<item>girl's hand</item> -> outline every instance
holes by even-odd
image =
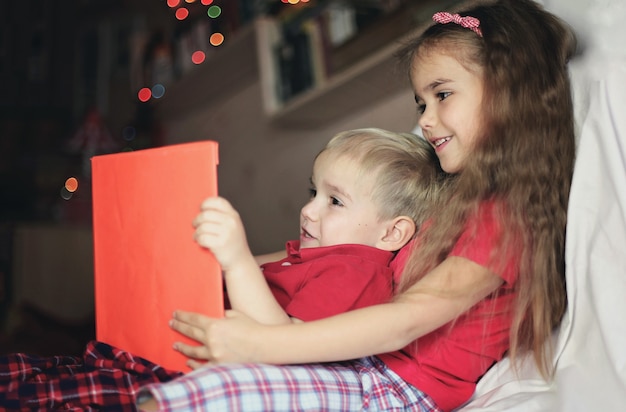
[[[200,342],[197,346],[185,344],[180,342],[175,343],[173,348],[191,359],[186,363],[194,370],[206,363],[245,362],[255,362],[256,343],[253,337],[258,337],[264,326],[254,321],[240,312],[232,311],[226,311],[224,318],[220,319],[212,318],[196,313],[180,311],[176,311],[170,325],[175,330],[195,341]]]
[[[242,256],[251,255],[247,242],[243,224],[238,213],[225,198],[218,197],[211,197],[202,202],[201,207],[201,211],[193,221],[193,225],[195,228],[194,239],[200,245],[211,250],[224,271],[228,271]]]

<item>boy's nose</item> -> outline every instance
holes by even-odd
[[[311,199],[309,202],[302,207],[301,212],[302,217],[310,221],[315,221],[317,216],[317,214],[315,210],[314,201],[316,199]]]

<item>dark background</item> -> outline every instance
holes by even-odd
[[[195,67],[190,61],[190,51],[202,49],[209,55],[217,48],[207,44],[207,33],[220,32],[225,35],[224,47],[241,30],[244,40],[252,19],[260,13],[278,15],[288,38],[298,43],[283,45],[286,51],[306,43],[297,29],[304,19],[312,20],[331,0],[310,0],[307,4],[287,5],[278,0],[212,0],[223,11],[219,17],[207,18],[208,0],[179,0],[180,5],[170,9],[166,0],[78,0],[58,1],[42,0],[2,1],[0,5],[0,251],[0,353],[25,352],[40,354],[70,354],[82,351],[85,342],[94,337],[94,315],[90,313],[69,320],[58,318],[62,302],[86,301],[89,285],[72,286],[92,277],[89,259],[91,218],[90,159],[94,155],[159,146],[166,143],[157,109],[166,107],[153,99],[142,103],[138,97],[139,89],[156,85],[192,84],[191,94],[206,93],[193,88],[194,80],[203,75],[202,68],[216,67],[216,58],[204,67]],[[417,5],[405,0],[350,0],[355,7],[358,30],[376,26],[373,30],[329,50],[328,63],[334,71],[340,71],[407,30],[422,13],[417,9],[408,14],[400,11],[375,24],[390,3]],[[294,93],[312,85],[312,81],[292,84],[304,70],[285,70],[280,79]],[[303,58],[279,60],[288,68],[309,66],[308,53],[292,53]],[[165,95],[167,111],[190,99],[188,88],[176,101],[175,92]],[[368,84],[367,98],[377,100],[381,89],[397,90],[387,84]],[[181,21],[173,16],[179,7],[189,8],[189,17]],[[78,179],[78,191],[70,192],[64,184],[69,177]],[[275,127],[264,118],[260,119],[273,139]],[[285,202],[287,210],[296,210],[291,194]],[[375,62],[369,78],[383,72]],[[343,98],[349,108],[362,99]],[[230,90],[240,79],[235,76],[226,84]],[[72,233],[82,231],[79,248]],[[24,290],[30,291],[30,304],[23,301]],[[224,59],[226,65],[240,64],[238,59]],[[333,103],[333,111],[345,116],[347,112],[338,109]],[[55,266],[60,260],[74,267]],[[25,268],[24,262],[41,262]],[[244,64],[251,65],[249,55]],[[256,73],[256,67],[246,71]]]
[[[92,155],[158,146],[164,143],[151,103],[141,103],[136,95],[140,87],[148,86],[154,74],[156,56],[163,52],[173,59],[173,44],[190,30],[192,22],[206,17],[206,9],[199,0],[192,4],[180,3],[190,10],[190,17],[184,21],[177,20],[165,0],[80,0],[58,1],[43,0],[9,1],[1,0],[0,5],[0,324],[0,353],[21,351],[39,354],[70,354],[80,352],[86,341],[94,336],[94,321],[91,315],[82,321],[63,322],[34,305],[16,305],[11,294],[14,280],[13,266],[16,228],[24,224],[90,227],[91,203],[89,159]],[[233,9],[234,5],[251,5],[253,1],[216,0],[212,3],[223,8],[222,16],[212,23],[224,31],[236,30],[249,11]],[[78,178],[79,189],[72,193],[65,189],[65,180],[71,177]],[[183,76],[182,70],[173,63],[169,76]]]

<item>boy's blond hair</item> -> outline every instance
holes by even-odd
[[[431,145],[418,136],[408,133],[398,133],[376,128],[365,128],[342,132],[334,136],[320,154],[341,157],[345,156],[356,162],[359,174],[373,177],[372,198],[377,207],[380,219],[390,219],[397,216],[408,216],[419,226],[427,219],[428,211],[439,190],[439,184],[442,174],[438,159]]]

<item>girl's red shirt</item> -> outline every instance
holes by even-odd
[[[427,394],[446,412],[458,407],[467,401],[473,393],[477,382],[494,363],[502,358],[509,347],[509,335],[512,322],[514,300],[516,295],[513,287],[517,279],[519,270],[519,256],[513,253],[494,259],[493,252],[501,239],[501,226],[495,215],[494,202],[484,202],[476,214],[469,219],[464,230],[449,256],[456,256],[468,259],[487,268],[501,277],[504,281],[501,287],[454,321],[420,338],[402,350],[387,354],[378,357],[406,381]],[[392,264],[395,273],[400,275],[410,253],[411,247],[406,247],[398,253]]]

